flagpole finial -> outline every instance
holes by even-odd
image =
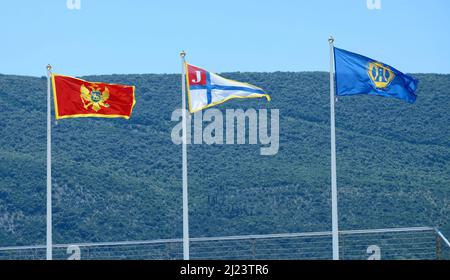
[[[333,36],[330,36],[328,40],[330,44],[333,44],[335,40]]]
[[[180,55],[183,59],[186,55],[186,52],[184,50],[182,51],[181,51]]]
[[[49,63],[46,67],[48,71],[51,71],[52,69],[52,67]]]

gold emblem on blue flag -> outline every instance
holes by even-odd
[[[377,62],[370,62],[368,68],[368,73],[370,78],[375,85],[377,89],[384,89],[388,87],[391,83],[395,76],[394,72],[387,66],[381,63]]]
[[[338,48],[334,48],[336,78],[336,95],[341,96],[347,96],[361,94],[368,94],[394,98],[402,99],[411,103],[415,102],[417,98],[416,92],[418,85],[418,80],[411,76],[403,73],[388,65],[367,57]]]

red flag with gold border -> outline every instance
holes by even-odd
[[[56,119],[92,117],[109,118],[121,118],[130,119],[135,103],[135,87],[126,85],[91,82],[80,79],[62,75],[52,74],[52,79]]]

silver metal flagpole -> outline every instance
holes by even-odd
[[[333,260],[339,260],[339,239],[338,216],[338,209],[337,186],[336,163],[336,142],[335,119],[335,72],[334,45],[334,39],[331,35],[329,39],[330,51],[330,104],[331,126],[331,179],[332,201],[332,236],[333,256]]]
[[[182,161],[183,197],[183,252],[184,260],[189,260],[190,256],[189,249],[189,221],[188,198],[188,185],[187,162],[187,135],[186,96],[186,85],[185,58],[186,54],[183,50],[180,54],[181,58],[182,66],[182,120],[183,139],[182,150]]]
[[[52,248],[53,244],[52,239],[52,175],[51,173],[52,169],[52,165],[51,159],[52,155],[51,148],[51,78],[52,74],[51,72],[52,68],[50,64],[47,67],[47,210],[46,219],[47,217],[46,226],[47,226],[46,233],[46,260],[52,260]]]

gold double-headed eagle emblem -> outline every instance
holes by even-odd
[[[92,105],[92,109],[96,112],[97,112],[102,109],[102,107],[108,108],[111,106],[110,105],[106,103],[110,96],[109,91],[107,87],[104,88],[106,89],[102,92],[100,87],[96,86],[97,85],[89,86],[90,89],[84,85],[82,85],[80,89],[80,95],[83,105],[86,110],[90,108]]]

